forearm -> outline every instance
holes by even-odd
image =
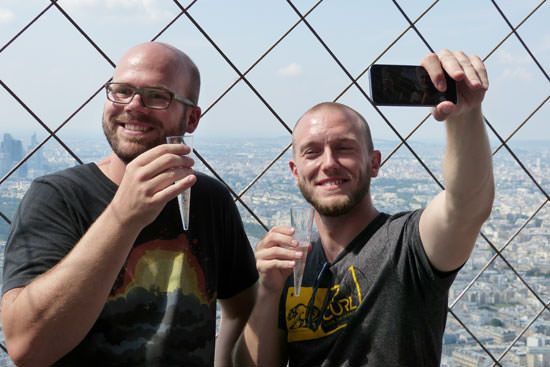
[[[215,361],[215,367],[226,367],[231,366],[233,349],[243,329],[244,324],[247,320],[231,319],[222,317],[220,327],[220,332],[216,340]]]
[[[494,183],[492,169],[491,152],[480,106],[464,115],[447,121],[447,147],[443,166],[445,185],[446,205],[450,214],[456,216],[460,221],[469,218],[484,221],[490,212],[494,195]]]
[[[11,299],[5,295],[3,301],[3,325],[10,356],[24,365],[50,365],[75,347],[84,337],[95,322],[103,307],[114,282],[130,250],[139,230],[123,224],[109,206],[89,229],[68,255],[50,270],[37,278]]]
[[[249,319],[244,329],[243,336],[239,339],[236,350],[236,366],[280,366],[283,359],[281,334],[278,325],[278,310],[280,294],[265,291],[260,287],[258,297]]]
[[[249,317],[253,306],[256,300],[257,284],[255,284],[232,297],[227,299],[220,299],[219,302],[221,306],[221,317],[220,332],[216,340],[215,363],[215,367],[224,367],[232,365],[232,357],[236,343],[243,330],[243,328]]]

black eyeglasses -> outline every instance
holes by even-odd
[[[322,267],[315,280],[311,297],[308,303],[306,314],[306,323],[307,327],[314,331],[317,330],[322,322],[324,314],[326,312],[332,297],[332,274],[330,270],[330,264],[326,261]],[[317,294],[319,287],[324,285],[327,284],[327,290],[322,305],[321,309],[315,307]]]
[[[165,88],[159,87],[148,87],[138,88],[126,83],[118,83],[110,82],[105,84],[107,99],[118,104],[129,104],[137,93],[140,95],[143,106],[148,108],[161,110],[168,108],[173,100],[175,100],[185,105],[193,107],[197,105],[189,99],[178,95]]]

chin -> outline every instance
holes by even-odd
[[[115,141],[110,141],[110,144],[113,151],[123,162],[128,163],[140,155],[154,147],[158,145],[142,141],[121,141],[118,139],[113,140]]]
[[[335,217],[349,213],[354,208],[360,203],[369,191],[369,187],[370,181],[367,181],[357,189],[346,193],[338,192],[339,193],[334,192],[330,193],[315,191],[304,185],[302,180],[298,180],[298,186],[304,198],[315,208],[317,212],[324,216]]]
[[[317,212],[324,216],[333,217],[339,216],[347,213],[355,206],[353,202],[347,196],[342,198],[336,198],[329,200],[314,200],[310,201],[310,202]]]

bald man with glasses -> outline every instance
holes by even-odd
[[[234,201],[225,186],[212,178],[194,171],[189,147],[183,144],[165,144],[166,137],[191,133],[197,128],[201,114],[198,103],[200,84],[199,71],[191,59],[182,51],[163,43],[151,42],[135,46],[126,53],[117,65],[111,82],[105,84],[106,98],[103,111],[103,130],[112,150],[112,154],[99,162],[77,166],[36,179],[21,202],[6,246],[2,306],[2,321],[9,354],[16,364],[34,366],[213,366],[230,366],[232,350],[254,302],[257,274],[254,257]],[[176,196],[192,186],[189,230],[182,229]],[[222,320],[219,335],[215,336],[217,300],[221,306]]]

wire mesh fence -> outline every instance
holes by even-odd
[[[78,8],[78,1],[31,1],[25,5],[28,20],[21,17],[0,37],[0,93],[2,133],[22,125],[35,132],[27,149],[7,134],[3,135],[0,172],[0,229],[5,239],[18,203],[32,178],[55,169],[92,160],[108,149],[102,143],[91,143],[84,138],[99,134],[103,84],[108,81],[120,53],[134,44],[152,39],[171,43],[189,53],[203,74],[202,116],[195,148],[200,168],[226,184],[235,197],[252,241],[280,219],[280,209],[293,200],[300,200],[287,168],[291,126],[304,110],[322,100],[339,101],[353,106],[366,117],[384,159],[380,182],[374,182],[373,195],[381,210],[391,211],[418,208],[443,187],[441,164],[443,136],[426,110],[386,109],[374,106],[368,92],[367,70],[374,63],[415,63],[426,53],[446,47],[459,48],[482,57],[491,73],[506,58],[520,60],[529,77],[526,88],[517,83],[513,73],[504,71],[493,82],[483,107],[493,150],[497,195],[493,213],[482,229],[472,258],[465,264],[451,290],[443,360],[446,366],[550,366],[550,322],[549,197],[550,149],[548,136],[539,136],[537,142],[522,146],[523,136],[537,136],[536,131],[548,132],[548,100],[550,96],[548,29],[548,5],[546,1],[480,1],[402,1],[368,2],[331,0],[271,2],[166,1],[134,13],[124,9],[95,18]],[[439,137],[439,144],[425,142],[434,134]],[[243,137],[248,132],[259,137],[250,141]],[[460,17],[462,7],[471,7],[471,11]],[[533,29],[541,30],[540,38],[533,37]]]

